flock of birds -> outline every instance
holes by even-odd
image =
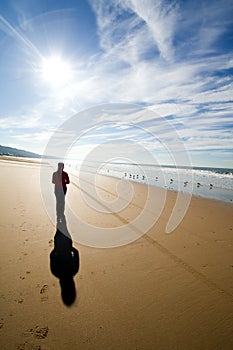
[[[137,173],[137,175],[125,173],[125,178],[134,179],[132,180],[137,179],[138,179],[139,181],[140,177]],[[184,181],[184,186],[185,188],[188,184],[188,181]],[[213,188],[213,184],[211,182],[209,185],[210,190],[211,189]],[[198,188],[199,186],[200,188],[201,184],[202,183],[198,182],[196,184]],[[145,175],[142,175],[141,178],[141,180],[145,180]],[[155,180],[156,181],[158,181],[159,178],[156,175]],[[174,180],[172,179],[170,179],[170,184],[172,184]]]

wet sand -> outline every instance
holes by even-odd
[[[56,228],[48,217],[43,204],[40,191],[40,165],[21,162],[0,161],[1,194],[0,309],[0,346],[2,350],[17,349],[21,350],[115,349],[133,350],[170,349],[220,349],[229,350],[233,348],[233,216],[233,205],[217,201],[193,197],[186,215],[178,227],[170,234],[165,234],[165,228],[176,198],[176,193],[168,192],[165,206],[157,222],[140,238],[130,244],[110,249],[96,249],[79,244],[73,239],[73,247],[79,252],[80,262],[79,270],[74,277],[76,292],[76,301],[70,306],[65,305],[61,297],[61,290],[59,279],[53,275],[50,269],[50,254],[54,248],[54,238]],[[82,202],[81,190],[77,185],[75,177],[71,177],[72,182],[68,190],[67,199],[72,205],[77,207],[82,220],[99,227],[115,227],[131,221],[145,202],[146,185],[134,184],[135,195],[130,206],[118,214],[108,214],[106,219]],[[99,190],[106,196],[115,196],[116,179],[101,177],[98,181]],[[160,189],[152,188],[152,195],[156,201],[160,194]],[[73,238],[77,235],[73,228],[68,230]],[[66,225],[70,228],[68,219]]]

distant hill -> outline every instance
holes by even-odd
[[[42,156],[38,154],[31,152],[15,148],[4,146],[0,145],[0,157],[1,155],[12,156],[18,157],[35,158],[42,158]]]

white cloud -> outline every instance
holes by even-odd
[[[149,30],[152,34],[156,45],[161,55],[165,60],[169,61],[173,61],[173,50],[174,52],[173,43],[173,37],[176,25],[178,18],[178,8],[175,2],[168,3],[162,0],[155,1],[151,0],[146,0],[142,2],[135,0],[128,0],[127,4],[146,24]]]
[[[22,133],[14,135],[12,135],[12,138],[20,140],[24,140],[22,141],[27,142],[29,141],[32,143],[37,144],[45,141],[48,142],[50,137],[51,137],[53,133],[52,132],[42,131],[41,132],[27,133]]]
[[[103,103],[120,102],[138,103],[149,107],[149,112],[132,115],[123,114],[109,116],[108,114],[100,113],[93,116],[93,127],[98,127],[101,122],[121,120],[126,123],[117,134],[125,139],[133,137],[151,146],[158,135],[167,142],[177,135],[184,138],[186,146],[191,150],[225,148],[229,150],[232,119],[232,78],[227,70],[233,68],[232,51],[220,52],[215,44],[228,30],[232,6],[230,1],[210,1],[197,3],[190,1],[180,3],[157,0],[138,1],[134,0],[94,0],[90,2],[96,15],[101,50],[84,62],[78,57],[71,82],[55,92],[44,88],[38,82],[38,100],[33,107],[25,107],[11,116],[2,116],[0,124],[3,129],[23,129],[25,139],[29,138],[29,129],[42,128],[42,133],[34,134],[34,142],[46,141],[46,134],[43,134],[45,127],[49,131],[56,128],[75,113],[85,108]],[[95,134],[83,136],[83,140],[95,144],[95,137],[100,141],[102,137],[108,139],[117,135],[110,131],[101,136],[101,130]],[[29,48],[30,44],[25,36],[20,37],[20,32],[16,32],[3,20],[4,29]],[[147,135],[139,130],[129,130],[127,124],[131,123],[148,131]],[[89,117],[87,125],[89,129],[91,122]],[[81,122],[85,128],[85,118]]]

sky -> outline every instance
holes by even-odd
[[[75,133],[64,145],[67,150],[73,149],[81,157],[86,157],[92,149],[101,149],[103,159],[105,152],[101,147],[106,143],[106,150],[115,149],[108,157],[117,158],[117,151],[121,157],[141,163],[154,161],[165,164],[176,162],[186,164],[188,159],[193,166],[233,167],[233,24],[233,0],[166,1],[160,0],[63,0],[56,1],[42,0],[1,0],[0,8],[0,144],[43,154],[51,140],[64,131],[64,139],[70,119]],[[182,148],[185,158],[178,158]]]

